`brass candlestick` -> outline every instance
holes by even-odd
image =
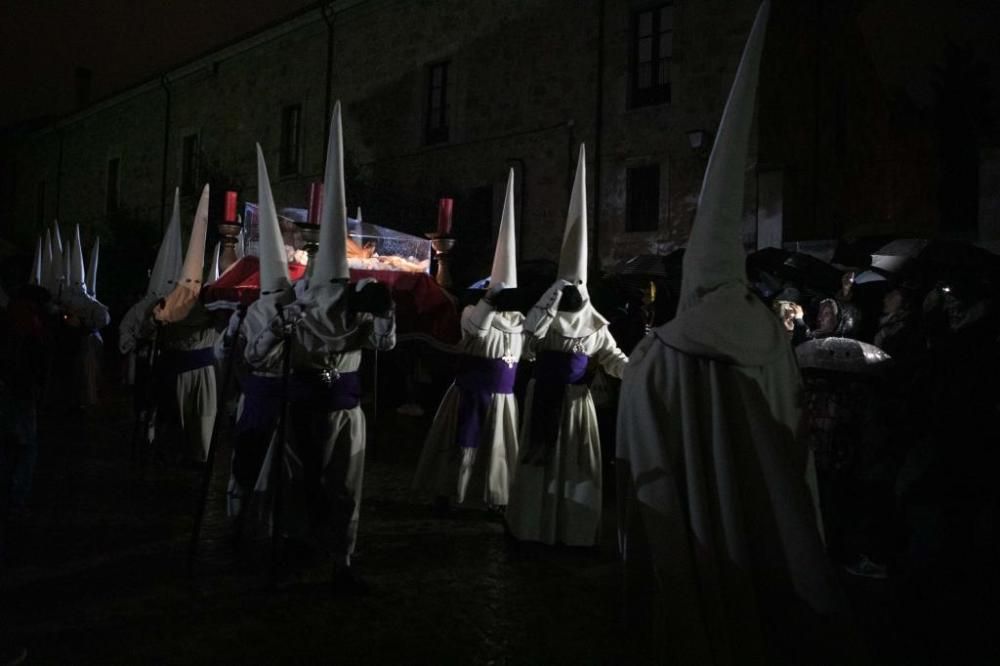
[[[304,244],[304,248],[308,256],[307,275],[311,274],[314,258],[318,250],[320,235],[320,225],[307,222],[295,222],[296,226],[299,230]]]
[[[443,288],[450,289],[453,285],[450,269],[450,254],[456,243],[455,237],[445,236],[435,232],[424,234],[429,238],[437,260],[437,268],[435,276],[436,282]]]
[[[221,239],[222,247],[220,252],[219,265],[220,274],[226,271],[237,259],[235,248],[241,228],[242,228],[238,221],[232,222],[222,222],[218,223],[217,228]]]

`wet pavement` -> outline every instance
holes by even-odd
[[[3,631],[28,648],[29,663],[285,663],[322,661],[341,663],[618,663],[627,658],[618,623],[620,569],[612,554],[611,535],[601,549],[516,548],[505,539],[501,523],[484,510],[460,509],[442,517],[431,510],[431,498],[414,494],[409,487],[430,413],[422,417],[403,416],[388,408],[370,435],[357,565],[374,590],[366,597],[340,597],[331,592],[329,564],[314,560],[285,562],[276,582],[271,579],[269,541],[259,538],[234,548],[224,510],[225,475],[228,471],[228,438],[223,436],[194,578],[187,575],[186,558],[201,472],[163,461],[132,462],[129,439],[134,422],[126,395],[117,393],[95,413],[77,418],[46,416],[40,420],[40,454],[30,520],[12,528],[1,586]]]

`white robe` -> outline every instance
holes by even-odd
[[[514,394],[493,394],[481,427],[479,447],[462,449],[457,442],[457,424],[461,391],[453,383],[444,395],[426,438],[414,481],[415,488],[426,490],[442,496],[455,496],[458,502],[464,502],[470,489],[473,497],[493,506],[506,506],[518,454],[518,409]],[[459,345],[460,353],[487,359],[509,358],[513,364],[522,356],[524,316],[517,312],[496,312],[482,299],[478,304],[466,307],[462,314],[462,339]]]
[[[362,493],[366,437],[365,416],[360,406],[341,410],[318,410],[291,404],[289,436],[284,459],[285,484],[283,492],[282,531],[289,536],[330,540],[329,547],[338,555],[351,555],[355,547]],[[380,316],[365,313],[347,314],[343,300],[325,308],[305,300],[303,317],[296,327],[292,341],[291,364],[293,371],[331,370],[341,373],[359,371],[362,356],[361,349],[389,350],[395,346],[395,312]],[[306,477],[310,445],[319,449],[310,451],[319,461],[318,474],[322,488],[330,502],[330,520],[319,526],[309,524],[310,500],[307,496]],[[256,488],[261,493],[268,492],[274,447],[269,448]],[[283,343],[261,339],[258,353],[273,353],[283,347]]]
[[[562,406],[558,438],[543,464],[526,460],[525,453],[531,450],[531,421],[538,416],[532,413],[535,380],[531,379],[528,386],[519,440],[521,460],[517,468],[506,515],[511,532],[517,539],[575,546],[591,546],[597,543],[602,507],[602,460],[596,410],[587,385],[566,385]],[[535,329],[546,332],[543,338],[529,337],[526,357],[531,358],[545,350],[585,354],[598,362],[607,374],[620,378],[628,359],[618,347],[603,321],[587,302],[579,313],[550,312],[551,319]]]
[[[172,391],[175,398],[176,413],[183,436],[183,443],[196,460],[205,461],[214,427],[217,407],[217,387],[214,363],[209,365],[176,374]],[[219,335],[213,326],[212,314],[197,304],[182,321],[164,325],[160,330],[158,344],[163,351],[193,351],[213,347]]]
[[[653,631],[664,653],[656,656],[672,663],[701,664],[783,663],[793,653],[792,663],[852,663],[833,656],[838,646],[817,633],[818,619],[838,616],[844,609],[820,537],[814,505],[806,481],[808,450],[798,442],[800,380],[793,352],[764,306],[741,297],[730,302],[731,307],[705,310],[726,323],[701,329],[698,317],[686,317],[682,325],[661,327],[645,338],[632,353],[621,390],[618,419],[618,449],[621,503],[620,536],[627,569],[644,595],[653,589]],[[650,622],[650,615],[638,612],[640,621]],[[682,344],[691,351],[682,351],[670,344]],[[846,645],[848,631],[839,636]],[[735,307],[746,308],[733,317]]]

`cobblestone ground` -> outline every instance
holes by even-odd
[[[389,410],[371,434],[357,563],[374,592],[360,599],[332,595],[327,563],[300,563],[294,571],[285,566],[277,583],[271,583],[268,542],[254,540],[237,550],[230,544],[224,512],[224,472],[228,472],[228,444],[220,450],[195,577],[187,577],[186,556],[201,472],[162,462],[132,463],[128,438],[134,422],[125,395],[116,395],[95,413],[79,418],[47,416],[40,421],[41,447],[31,519],[12,531],[1,588],[4,629],[28,649],[30,663],[281,663],[322,661],[340,663],[617,663],[629,659],[618,634],[619,570],[608,544],[592,551],[510,547],[500,524],[483,510],[461,510],[442,518],[431,512],[429,498],[416,496],[408,489],[429,417],[406,417]]]

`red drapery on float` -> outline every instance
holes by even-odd
[[[368,277],[374,278],[390,288],[396,308],[397,336],[402,339],[413,338],[450,345],[458,342],[461,336],[459,318],[455,300],[436,283],[430,275],[421,272],[359,270],[351,269],[351,280],[355,282]],[[206,286],[201,297],[209,309],[235,309],[239,304],[248,305],[258,298],[260,288],[258,259],[254,256],[246,256],[235,263],[215,282]],[[293,282],[305,275],[306,266],[290,262],[288,271]]]

